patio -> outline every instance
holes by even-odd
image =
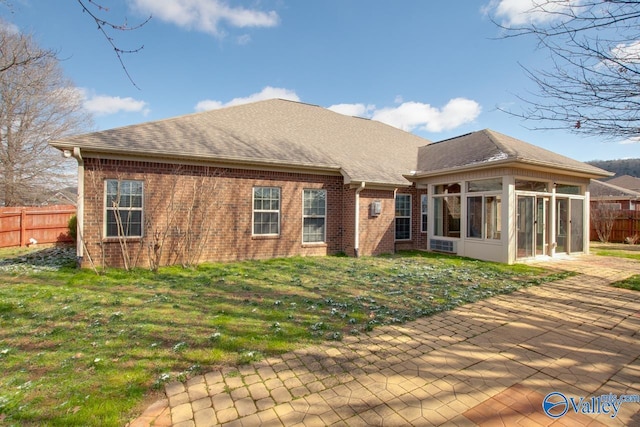
[[[492,298],[402,325],[379,328],[368,334],[306,348],[235,369],[225,369],[192,378],[185,384],[173,382],[166,386],[166,397],[152,405],[129,426],[224,426],[425,425],[508,425],[537,423],[543,425],[631,425],[640,423],[640,402],[621,403],[614,414],[613,406],[594,405],[604,394],[640,396],[640,339],[640,293],[610,287],[610,283],[640,272],[640,263],[632,260],[598,256],[581,255],[544,262],[546,267],[577,271],[578,275],[559,281]],[[567,398],[564,405],[567,413],[555,419],[543,413],[543,399],[552,392]],[[561,402],[549,412],[556,416],[563,406]]]

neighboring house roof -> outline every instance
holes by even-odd
[[[48,197],[40,203],[40,205],[65,205],[69,204],[76,205],[77,203],[77,187],[66,187],[57,191],[50,192],[46,197]]]
[[[420,177],[433,176],[457,171],[500,166],[508,166],[514,163],[521,167],[543,169],[555,172],[593,178],[610,176],[613,174],[597,167],[561,155],[489,129],[486,129],[424,146],[419,149],[418,166],[417,171],[413,176]]]
[[[402,175],[414,169],[419,147],[429,143],[429,141],[391,126],[375,121],[343,115],[318,106],[277,99],[263,101],[76,136],[52,142],[53,147],[63,150],[78,147],[85,153],[157,158],[183,159],[231,164],[323,170],[343,173],[346,182],[358,183],[363,182],[397,186],[411,185]]]
[[[635,191],[612,184],[610,180],[605,182],[596,180],[592,180],[589,186],[590,196],[592,200],[605,199],[633,200],[640,199],[640,192]]]
[[[635,191],[640,191],[640,178],[635,177],[628,175],[624,175],[607,180],[607,183],[620,187],[628,189]]]

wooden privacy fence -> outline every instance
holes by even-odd
[[[32,207],[8,207],[0,208],[0,247],[27,246],[33,238],[39,243],[72,242],[72,239],[69,234],[68,221],[76,212],[76,207],[72,205],[56,205],[54,206]]]
[[[640,238],[640,211],[632,210],[620,210],[618,211],[613,211],[615,214],[612,230],[609,240],[612,243],[625,243],[627,238]],[[599,237],[593,222],[591,220],[590,240],[595,241],[599,241]]]

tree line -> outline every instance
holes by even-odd
[[[589,164],[614,173],[616,177],[627,175],[640,178],[640,159],[637,158],[633,159],[602,160],[596,160],[585,162]]]

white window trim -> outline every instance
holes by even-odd
[[[253,186],[251,190],[251,205],[252,209],[251,232],[253,237],[276,237],[280,236],[281,232],[281,219],[282,197],[282,191],[280,187],[270,186]],[[255,209],[255,189],[259,188],[278,189],[278,210]],[[276,212],[277,216],[278,233],[273,233],[255,234],[255,213],[273,213]]]
[[[326,244],[327,220],[327,191],[324,189],[320,189],[309,188],[303,189],[302,196],[302,243],[306,245],[321,244]],[[305,215],[305,205],[304,207],[305,199],[305,193],[308,191],[319,191],[324,192],[325,197],[324,198],[324,215]],[[324,223],[322,241],[305,241],[304,231],[305,219],[308,218],[324,218]]]
[[[105,179],[104,184],[103,201],[104,199],[103,222],[103,235],[105,239],[140,239],[144,237],[144,196],[145,190],[144,185],[144,181],[140,180],[126,179]],[[141,206],[139,207],[118,207],[108,206],[107,202],[108,196],[107,192],[108,190],[108,183],[113,181],[117,182],[119,193],[120,189],[121,183],[126,182],[136,182],[140,183],[142,187]],[[141,211],[141,226],[140,235],[131,235],[127,236],[113,235],[108,235],[108,229],[107,225],[108,213],[110,211],[124,211],[122,210],[135,211]]]
[[[463,224],[462,220],[466,220],[466,211],[463,215],[462,209],[463,209],[462,203],[464,198],[462,193],[443,193],[445,194],[431,195],[431,202],[429,209],[433,211],[431,223],[433,230],[431,231],[432,237],[436,238],[451,239],[459,239],[463,237],[462,230]],[[436,210],[438,200],[444,204],[447,198],[459,198],[459,205],[460,213],[459,211],[460,231],[459,229],[460,236],[456,237],[444,235],[444,228],[441,230],[443,234],[436,234],[436,230],[438,230],[437,224],[437,220],[441,218],[444,220],[444,217],[439,216]]]
[[[396,193],[396,200],[398,196],[409,196],[409,216],[394,216],[394,240],[403,242],[412,240],[412,194]],[[398,218],[409,219],[409,237],[405,239],[398,239],[396,235],[396,221]],[[394,214],[396,210],[394,205]],[[396,201],[394,199],[394,204]]]
[[[466,199],[467,208],[466,219],[467,223],[466,228],[465,238],[471,240],[478,241],[480,240],[490,242],[496,242],[501,240],[501,238],[493,238],[487,236],[488,224],[486,215],[487,199],[492,197],[500,200],[500,209],[502,202],[502,195],[499,193],[468,193]],[[469,215],[468,211],[469,201],[470,198],[481,198],[481,236],[477,237],[469,236]],[[498,232],[502,235],[502,229]],[[495,212],[499,212],[498,208]],[[502,225],[498,223],[495,225]]]
[[[428,194],[421,194],[420,199],[420,229],[421,233],[428,233],[428,217],[429,199]],[[423,210],[425,204],[423,203],[423,199],[426,199],[426,210]],[[427,219],[426,224],[426,230],[424,226],[425,225],[425,221],[423,220],[426,215]]]

